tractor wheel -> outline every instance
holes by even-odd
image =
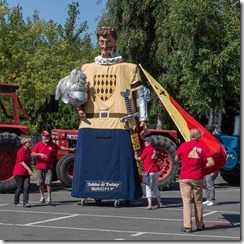
[[[220,170],[220,174],[223,179],[228,183],[231,185],[235,186],[239,186],[240,184],[240,174],[236,173],[237,174],[231,173],[221,172]]]
[[[67,187],[71,187],[72,185],[73,172],[74,162],[74,155],[75,154],[71,153],[64,156],[57,162],[56,169],[56,173],[59,180]]]
[[[16,189],[16,185],[13,174],[13,170],[16,162],[16,155],[18,150],[21,146],[20,141],[20,139],[16,134],[5,132],[4,133],[0,133],[0,191],[1,193],[6,192],[12,192]]]
[[[156,147],[157,151],[157,161],[160,167],[159,178],[159,182],[158,186],[161,191],[163,190],[167,190],[168,189],[174,185],[179,172],[179,163],[174,161],[175,153],[177,149],[176,145],[173,141],[166,137],[159,135],[155,136],[152,136],[154,140],[154,146]]]

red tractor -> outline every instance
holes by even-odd
[[[159,179],[159,189],[164,190],[170,188],[174,184],[179,172],[179,164],[174,161],[174,157],[179,141],[177,137],[177,131],[173,130],[169,130],[149,129],[147,135],[153,137],[155,145],[157,149],[157,159],[161,169]],[[72,182],[73,173],[74,157],[74,153],[69,153],[65,151],[60,150],[57,157],[56,172],[57,178],[66,186],[71,188]],[[69,147],[74,147],[76,143],[78,132],[78,130],[71,130],[53,129],[51,132],[53,141],[60,146]]]
[[[20,135],[30,135],[30,131],[26,126],[20,125],[21,121],[29,119],[27,114],[23,106],[22,106],[16,91],[20,87],[16,84],[0,84],[0,192],[12,191],[16,187],[15,182],[13,175],[13,169],[15,164],[16,156],[17,151],[21,145],[20,142]]]

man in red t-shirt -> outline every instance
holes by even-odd
[[[193,191],[193,197],[195,209],[195,218],[197,230],[204,230],[203,215],[202,195],[203,189],[203,167],[209,168],[214,166],[214,161],[210,153],[210,150],[203,144],[200,141],[202,135],[200,130],[195,128],[195,129],[190,130],[190,141],[182,143],[176,152],[175,161],[181,160],[182,163],[179,178],[180,188],[183,204],[183,217],[184,225],[181,231],[184,232],[192,232],[191,207],[191,196]]]
[[[35,144],[33,148],[32,149],[32,153],[31,155],[36,158],[37,181],[37,186],[39,186],[40,194],[41,196],[40,203],[45,203],[44,193],[44,189],[45,185],[47,186],[47,190],[48,196],[46,202],[46,203],[50,204],[52,203],[51,194],[51,186],[53,174],[53,170],[54,164],[58,150],[65,150],[72,151],[72,152],[76,149],[72,148],[60,147],[55,143],[50,140],[50,134],[47,130],[41,132],[41,141]]]

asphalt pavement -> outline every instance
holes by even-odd
[[[191,233],[184,233],[180,231],[182,224],[182,203],[177,182],[171,190],[161,192],[162,201],[165,205],[164,208],[149,210],[144,210],[147,203],[146,199],[142,198],[131,202],[128,206],[124,201],[120,201],[119,207],[114,207],[114,201],[112,200],[96,203],[94,199],[88,199],[88,205],[84,206],[80,205],[81,199],[71,197],[71,188],[65,188],[61,183],[57,182],[53,183],[53,205],[38,204],[40,197],[38,189],[34,183],[31,184],[31,189],[29,202],[32,206],[31,208],[17,207],[13,204],[14,193],[10,193],[0,194],[0,240],[9,241],[92,241],[127,241],[131,242],[136,241],[173,241],[177,242],[184,241],[222,241],[235,242],[241,240],[240,217],[240,203],[241,199],[240,186],[231,186],[223,180],[220,174],[215,181],[217,205],[211,206],[204,206],[204,222],[207,230],[202,231],[196,231],[195,222],[193,227],[194,231]]]

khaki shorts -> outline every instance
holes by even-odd
[[[51,185],[52,181],[53,174],[52,169],[49,169],[43,170],[38,169],[36,170],[37,174],[37,179],[36,183],[38,187],[39,186],[43,184],[47,185]]]

